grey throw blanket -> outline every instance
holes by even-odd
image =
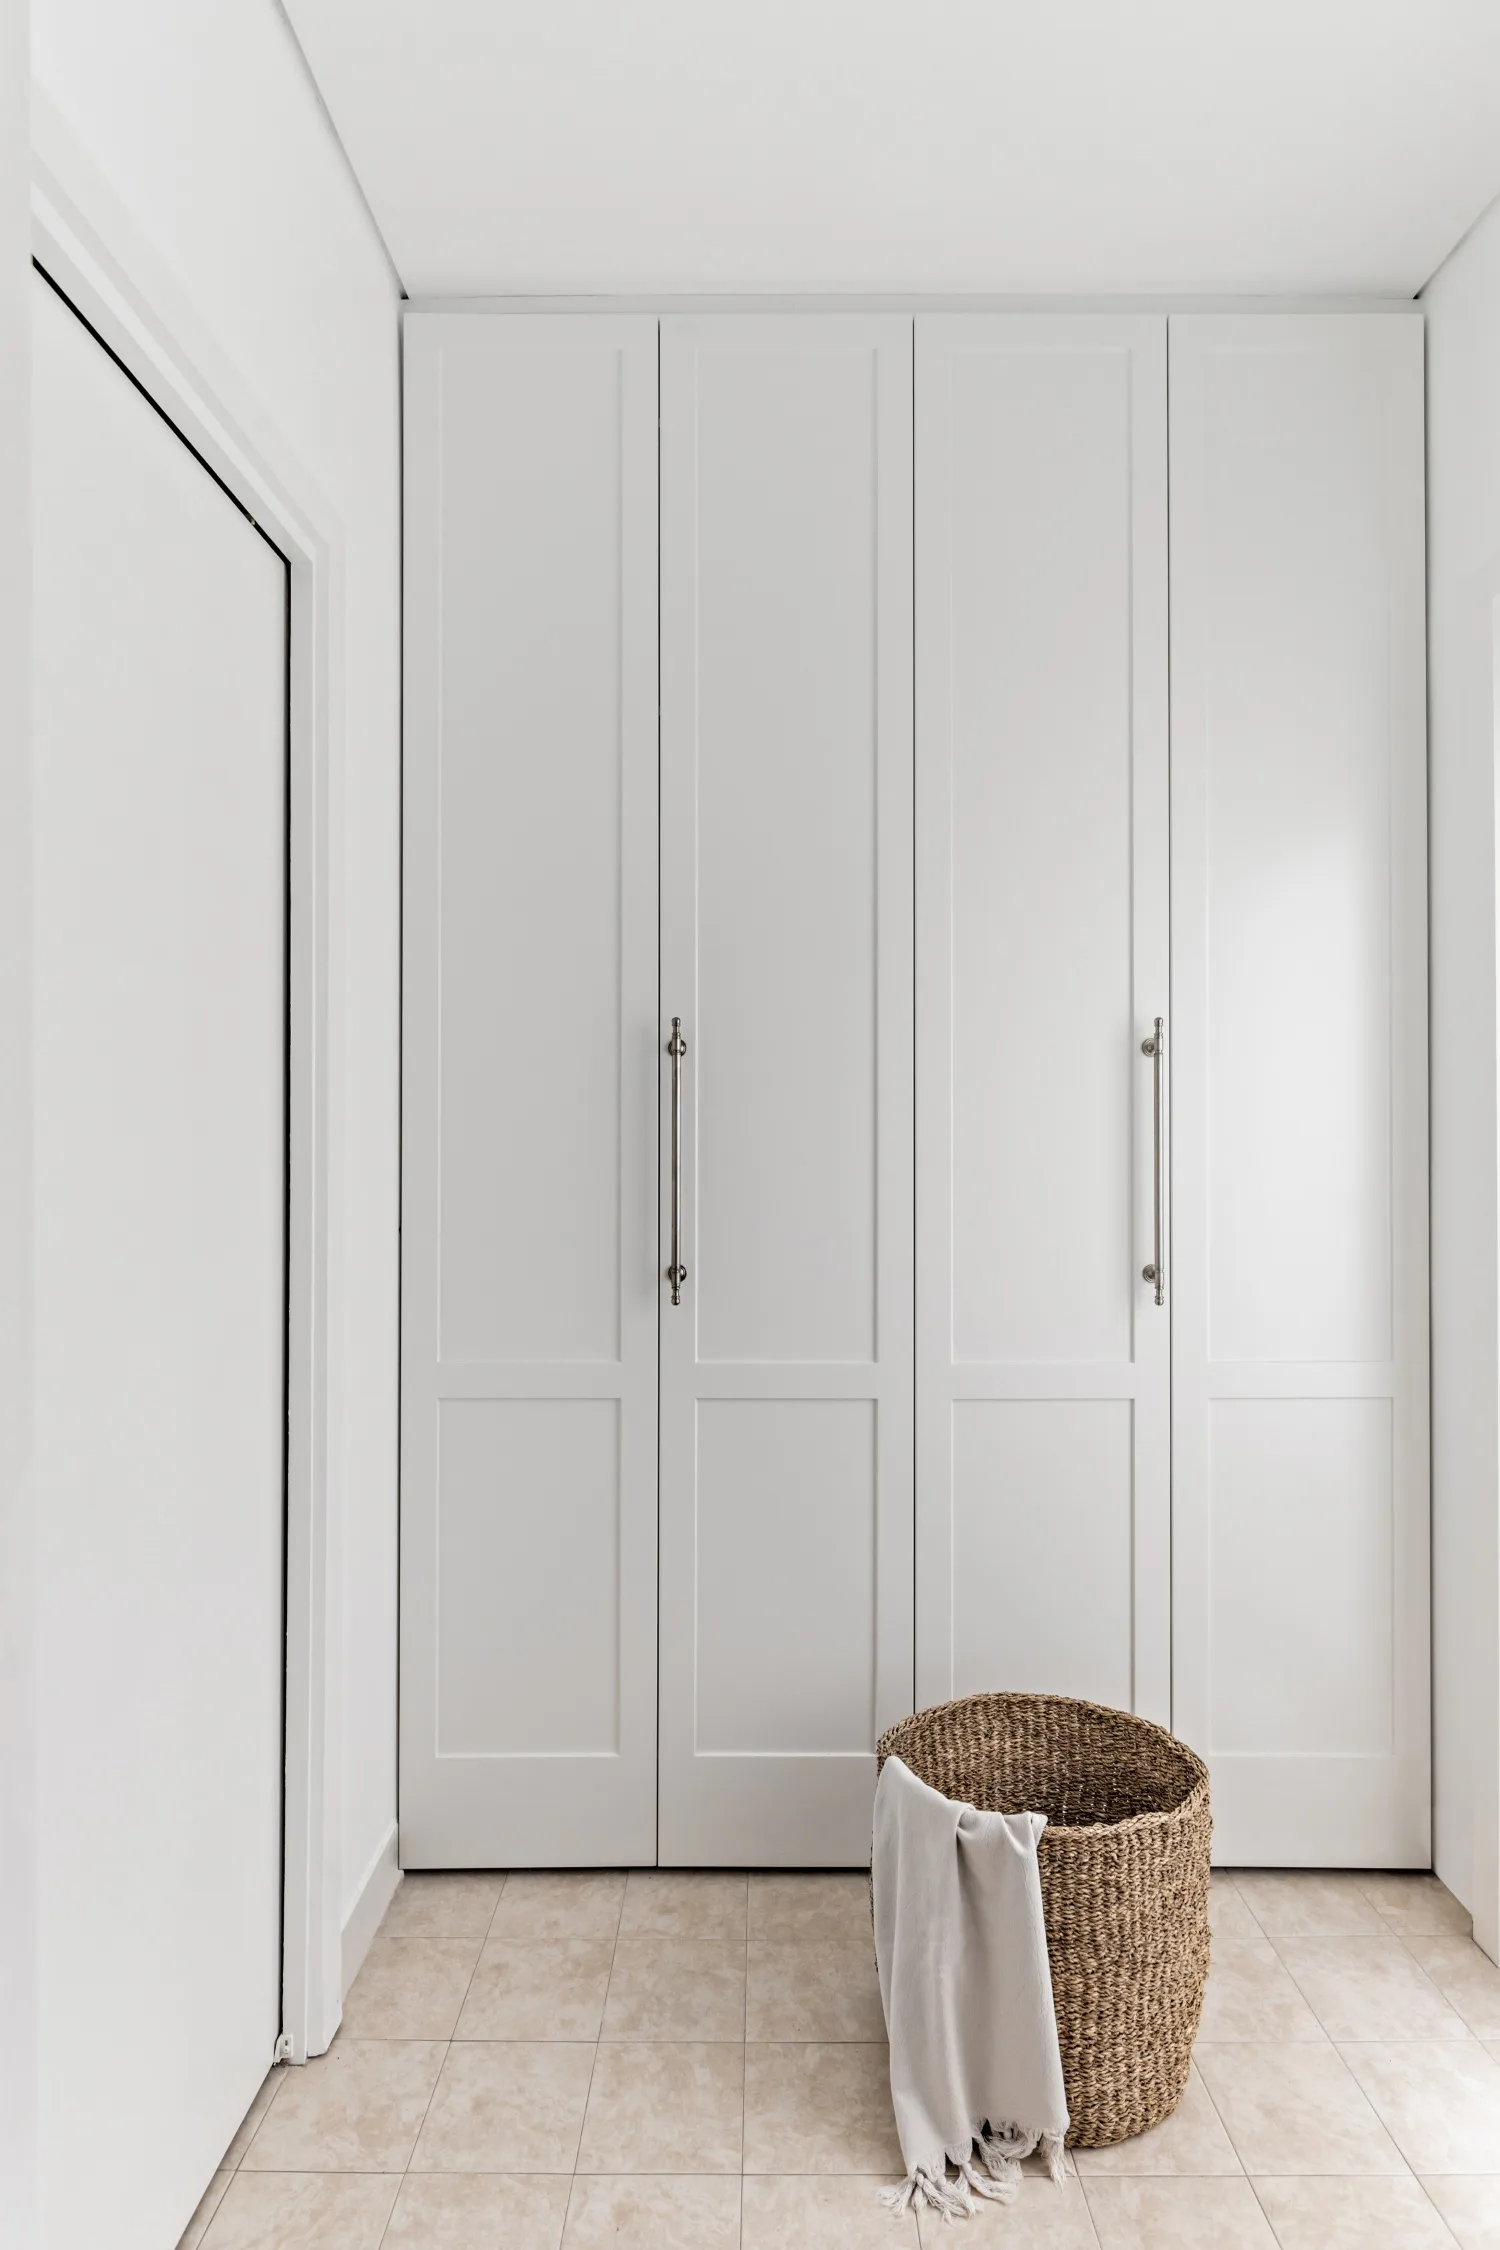
[[[1056,2030],[1037,1856],[1045,1815],[983,1813],[938,1794],[893,1756],[883,1766],[876,1795],[872,1865],[877,1968],[889,2040],[892,2098],[908,2178],[884,2198],[899,2210],[919,2201],[952,2218],[973,2212],[975,2194],[1008,2202],[1019,2186],[1019,2159],[1039,2148],[1059,2180],[1068,2117]]]

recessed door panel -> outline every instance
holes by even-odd
[[[1210,1681],[1209,1745],[1220,1754],[1253,1756],[1390,1758],[1394,1749],[1394,1505],[1391,1401],[1381,1398],[1220,1398],[1209,1409]]]
[[[1350,380],[1347,357],[1312,347],[1265,348],[1211,353],[1202,361],[1202,420],[1211,446],[1201,504],[1213,527],[1214,555],[1190,602],[1202,695],[1207,1102],[1214,1155],[1210,1174],[1209,1353],[1214,1360],[1380,1361],[1391,1358],[1392,1206],[1391,733],[1386,699],[1390,609],[1385,491],[1370,469],[1384,448],[1382,388]]]
[[[699,1402],[697,1462],[697,1661],[695,1746],[699,1752],[851,1755],[867,1751],[873,1728],[876,1642],[875,1589],[877,1531],[876,1406],[870,1401],[719,1399]]]
[[[619,350],[580,351],[564,337],[525,352],[464,349],[488,324],[470,322],[440,353],[445,438],[484,431],[444,486],[435,532],[443,597],[440,625],[441,747],[439,1194],[456,1219],[443,1231],[440,1262],[440,1351],[448,1361],[609,1361],[619,1357],[620,1303],[622,861],[624,801],[620,699],[627,543],[622,537],[621,420],[627,362]]]
[[[1133,1400],[964,1400],[953,1408],[953,1519],[955,1547],[962,1559],[953,1584],[954,1693],[994,1690],[1072,1694],[1109,1705],[1129,1707],[1133,1692]]]
[[[698,969],[696,1288],[698,1351],[709,1361],[871,1360],[875,1350],[876,1000],[878,621],[872,572],[878,493],[872,466],[878,402],[874,353],[807,349],[792,329],[786,341],[699,359],[695,438],[699,607],[696,621]]]
[[[616,1756],[620,1737],[620,1401],[599,1399],[448,1399],[440,1406],[437,1547],[437,1752],[439,1756]]]
[[[670,1108],[669,1024],[682,1021],[676,1205],[685,1278],[677,1305],[662,1281],[661,1856],[666,1863],[855,1864],[867,1858],[876,1730],[911,1702],[911,325],[904,320],[802,316],[670,320],[662,326],[662,1087]],[[671,1131],[664,1136],[662,1271],[671,1260]]]
[[[949,683],[951,691],[951,938],[953,1240],[953,1357],[966,1362],[1128,1360],[1135,1302],[1133,1180],[1127,1122],[1140,1072],[1126,1032],[1132,1021],[1132,668],[1131,473],[1132,354],[1129,349],[994,348],[993,340],[949,357]]]
[[[1141,1052],[1167,1000],[1165,325],[1160,318],[966,315],[917,321],[917,1020],[918,1700],[996,1687],[1078,1693],[1168,1716],[1169,1281],[1160,1304],[1142,1269],[1158,1262],[1157,1183],[1167,1183],[1165,1064]],[[1170,1271],[1164,1197],[1159,1240]]]

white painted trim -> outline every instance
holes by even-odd
[[[338,1560],[330,1499],[336,1450],[329,1412],[331,1213],[328,1154],[336,1133],[328,996],[329,935],[339,877],[330,807],[340,763],[344,533],[336,514],[40,88],[32,87],[32,221],[34,257],[290,561],[290,1113],[286,1761],[283,2026],[296,2062],[325,2050],[339,2025],[342,1998]]]
[[[0,2245],[5,2250],[33,2250],[38,2238],[37,2145],[39,2103],[37,2017],[38,1896],[37,1891],[33,1406],[31,721],[30,324],[34,284],[27,265],[28,125],[27,67],[28,21],[25,0],[0,0],[0,676],[5,680],[5,722],[0,731],[0,1236],[0,2184]]]
[[[503,313],[685,314],[826,312],[847,314],[1020,313],[1030,314],[1311,313],[1374,314],[1420,310],[1412,297],[1264,296],[1009,296],[994,294],[914,291],[842,294],[829,292],[755,294],[581,291],[471,296],[414,296],[403,305],[402,313],[486,314]]]
[[[1473,1894],[1469,1901],[1475,1940],[1490,1958],[1500,1964],[1500,1530],[1491,1490],[1478,1559],[1488,1593],[1479,1658],[1480,1677],[1470,1685],[1479,1709],[1477,1761],[1473,1779]],[[1490,689],[1489,724],[1494,796],[1492,800],[1500,810],[1500,560],[1482,574],[1478,597],[1484,607]],[[1500,993],[1500,918],[1496,918],[1495,992]],[[1498,832],[1491,842],[1500,870],[1500,836]],[[1500,1116],[1500,1087],[1496,1090],[1496,1114]],[[1492,1161],[1500,1156],[1492,1146]]]
[[[1474,1940],[1491,1959],[1500,1963],[1500,1528],[1492,1490],[1481,1537],[1470,1551],[1488,1596],[1482,1607],[1481,1641],[1474,1654],[1479,1675],[1467,1683],[1473,1711],[1473,1763],[1471,1771],[1472,1843],[1469,1896],[1462,1901],[1471,1911]],[[1494,846],[1500,870],[1500,562],[1498,558],[1475,574],[1471,595],[1477,649],[1482,651],[1489,684],[1488,723],[1497,829]],[[1500,995],[1500,917],[1497,913],[1494,932],[1496,948],[1494,991]],[[1500,1116],[1500,1086],[1496,1089],[1496,1114]]]
[[[341,1938],[341,1965],[342,1995],[347,1996],[389,1906],[404,1878],[397,1859],[398,1827],[394,1819],[359,1882],[343,1922]]]

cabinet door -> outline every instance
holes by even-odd
[[[1173,319],[1171,333],[1175,1347],[1175,1722],[1212,1764],[1216,1854],[1225,1864],[1429,1865],[1425,922],[1422,322],[1417,314]]]
[[[406,1866],[622,1863],[655,1859],[657,692],[657,330],[650,317],[416,315],[406,321],[406,609],[401,1806]]]
[[[912,1685],[911,323],[898,318],[800,316],[669,319],[662,334],[662,1086],[672,1018],[681,1020],[681,1303],[662,1280],[660,1856],[665,1864],[856,1864],[868,1861],[876,1731],[910,1708]],[[671,1131],[663,1144],[663,1272],[670,1259]]]
[[[916,322],[917,765],[917,1695],[922,1704],[977,1690],[1062,1691],[1166,1720],[1169,1706],[1169,1285],[1162,1305],[1142,1269],[1155,1261],[1153,1062],[1141,1049],[1168,1008],[1165,320],[1157,317],[959,315]]]

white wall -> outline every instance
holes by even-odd
[[[0,2245],[5,2250],[32,2250],[35,2214],[36,2041],[34,2016],[36,1943],[31,1546],[31,1419],[30,734],[29,307],[27,0],[0,0],[0,678],[5,684],[0,733],[0,1113]]]
[[[330,783],[330,1547],[343,1599],[335,1630],[342,1715],[330,1756],[344,1914],[391,1836],[395,1817],[399,719],[399,288],[284,19],[271,0],[33,0],[33,67],[37,86],[172,279],[218,352],[312,478],[342,528],[344,612],[333,633]]]
[[[1474,1913],[1477,1936],[1493,1954],[1500,1945],[1500,1394],[1500,1327],[1497,1323],[1497,1100],[1496,637],[1500,598],[1500,204],[1492,207],[1422,293],[1428,319],[1432,1084],[1435,1849],[1438,1872]]]

